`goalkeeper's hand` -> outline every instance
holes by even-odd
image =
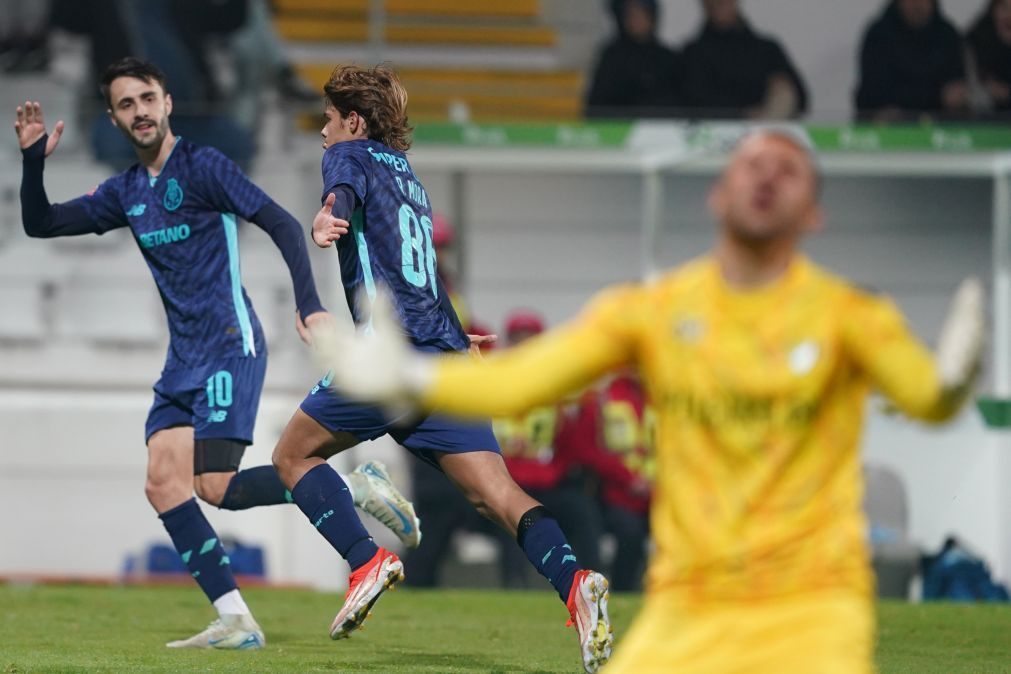
[[[945,393],[960,398],[968,392],[978,374],[984,340],[984,293],[982,284],[978,278],[971,277],[964,280],[957,290],[942,328],[937,346],[936,361],[940,383]]]
[[[400,414],[416,408],[418,399],[431,383],[433,366],[432,359],[424,356],[411,347],[402,331],[389,298],[384,292],[379,292],[372,305],[371,328],[361,333],[345,322],[331,322],[312,327],[313,354],[319,365],[332,372],[332,386],[351,398],[380,405],[390,411]]]

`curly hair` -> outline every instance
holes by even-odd
[[[346,117],[353,110],[364,118],[367,124],[369,138],[380,142],[395,150],[407,151],[411,145],[410,135],[413,129],[409,124],[406,110],[407,93],[396,72],[390,67],[379,65],[371,69],[353,65],[341,65],[334,69],[324,87],[327,102]]]

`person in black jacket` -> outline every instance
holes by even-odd
[[[869,26],[864,35],[860,53],[860,81],[856,96],[856,106],[859,119],[887,122],[924,117],[958,117],[968,109],[969,98],[962,42],[957,30],[941,11],[938,0],[889,0],[882,14]]]
[[[190,140],[215,147],[247,170],[255,152],[255,135],[237,123],[212,66],[209,50],[211,40],[233,34],[246,23],[248,0],[146,0],[142,3],[100,0],[83,3],[76,0],[54,0],[52,15],[55,26],[86,37],[90,42],[90,67],[93,78],[109,64],[128,56],[140,55],[158,64],[173,84],[173,129]],[[121,171],[136,161],[133,148],[106,117],[104,96],[94,89],[93,95],[82,101],[82,114],[91,128],[91,144],[96,159]]]
[[[979,80],[986,92],[995,111],[1003,117],[1011,115],[1011,0],[991,0],[986,10],[968,33],[967,40]]]
[[[677,53],[659,42],[656,35],[658,9],[656,0],[611,0],[610,7],[616,23],[617,36],[601,51],[587,100],[586,115],[596,117],[636,117],[669,115],[678,104],[680,63]]]
[[[764,119],[781,119],[797,117],[808,109],[808,96],[804,82],[782,46],[775,40],[758,34],[752,29],[740,11],[738,0],[702,0],[705,22],[699,34],[685,46],[683,53],[684,65],[684,95],[687,103],[699,116]]]

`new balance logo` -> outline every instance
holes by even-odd
[[[126,213],[127,216],[134,217],[142,216],[145,212],[146,208],[146,204],[134,204]]]
[[[215,410],[217,411],[212,411],[208,417],[208,421],[212,423],[217,423],[224,422],[227,418],[227,411],[221,410]]]

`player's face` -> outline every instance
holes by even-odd
[[[993,17],[998,35],[1002,42],[1006,44],[1011,44],[1011,0],[998,0],[993,7]]]
[[[708,21],[721,28],[727,28],[735,25],[738,21],[739,15],[738,0],[703,0],[703,9]]]
[[[324,113],[325,122],[321,131],[322,141],[322,147],[325,149],[337,143],[349,141],[367,137],[366,126],[363,118],[354,111],[349,112],[347,116],[342,115],[339,110],[327,103]]]
[[[711,194],[710,207],[727,235],[738,242],[750,245],[796,238],[805,233],[817,229],[822,218],[817,198],[817,178],[815,169],[807,152],[788,139],[774,135],[760,134],[745,141],[733,156],[728,167]]]
[[[113,122],[129,139],[135,147],[145,149],[160,146],[169,131],[169,118],[172,107],[171,97],[165,92],[159,83],[153,80],[149,82],[133,77],[119,77],[111,83],[109,91],[112,106],[109,112]]]
[[[899,0],[898,5],[900,12],[908,25],[914,28],[920,28],[929,23],[934,13],[934,4],[935,0]]]

